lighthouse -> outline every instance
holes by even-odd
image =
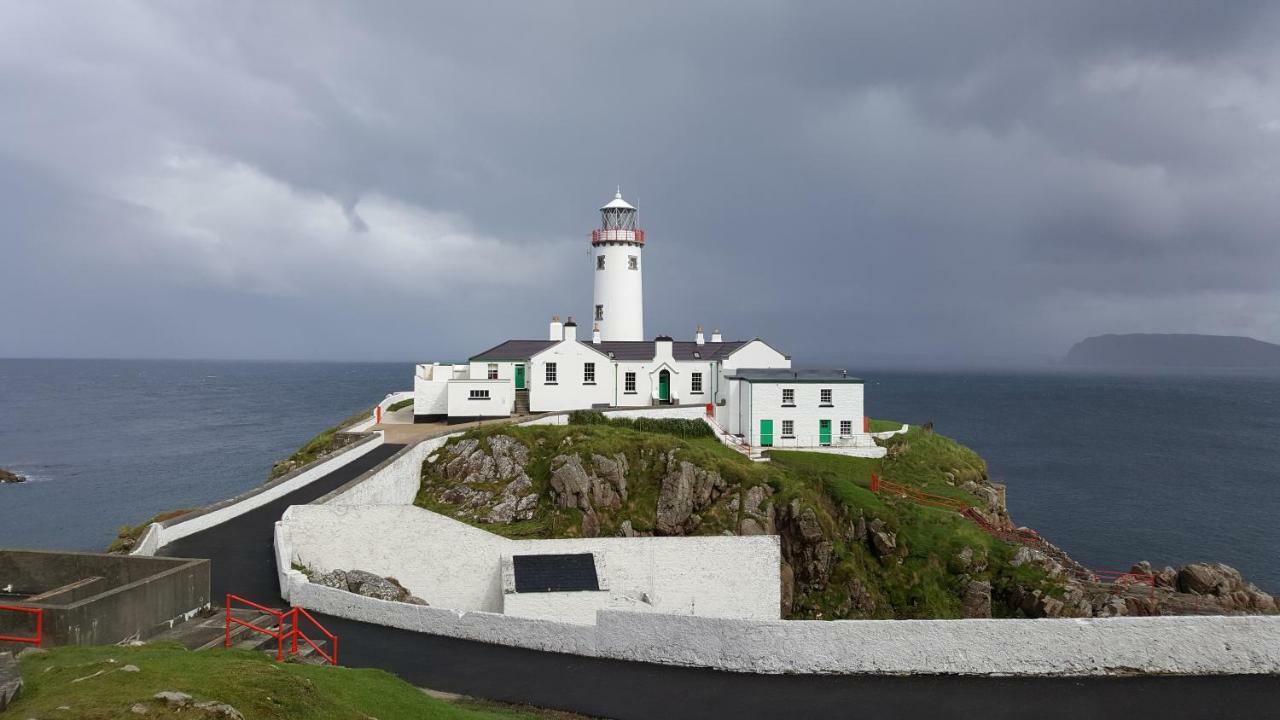
[[[642,254],[644,243],[644,232],[636,226],[637,209],[624,200],[619,188],[615,198],[600,208],[602,218],[601,227],[592,232],[591,241],[595,276],[593,317],[603,341],[640,341],[645,339],[643,323]]]

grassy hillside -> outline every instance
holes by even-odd
[[[492,426],[474,430],[451,442],[425,462],[417,504],[508,537],[559,537],[696,534],[777,534],[782,538],[785,611],[792,618],[932,618],[972,616],[975,591],[989,592],[992,616],[1018,616],[1015,592],[1061,592],[1038,567],[1010,565],[1015,548],[987,534],[959,514],[868,490],[871,473],[930,493],[956,499],[993,514],[1002,512],[990,503],[997,493],[987,482],[985,464],[974,452],[949,439],[917,427],[886,442],[890,455],[877,460],[816,453],[772,451],[772,463],[755,463],[712,438],[682,437],[678,433],[646,432],[607,423],[528,427]],[[532,495],[537,503],[516,518],[501,511]],[[687,518],[671,509],[693,504]],[[675,497],[692,486],[690,497]],[[881,422],[880,427],[902,427],[896,423]]]
[[[260,652],[232,650],[190,652],[176,645],[159,644],[136,647],[99,646],[89,647],[64,647],[25,656],[20,661],[26,686],[23,695],[5,714],[17,718],[76,718],[80,720],[102,720],[128,717],[209,719],[222,716],[192,707],[173,711],[152,697],[159,691],[176,691],[192,695],[193,702],[212,701],[227,704],[251,720],[348,720],[374,718],[381,720],[430,718],[472,720],[554,717],[534,710],[469,701],[449,702],[435,698],[383,671],[286,663],[281,665]],[[147,708],[146,715],[132,713],[135,703]],[[127,664],[139,669],[134,673],[123,670]]]

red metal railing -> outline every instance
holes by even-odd
[[[873,492],[884,491],[893,494],[906,497],[920,504],[954,511],[963,513],[969,506],[963,501],[953,498],[927,493],[908,486],[901,485],[890,481],[881,479],[877,474],[872,473],[871,480],[871,488]]]
[[[592,244],[598,244],[602,242],[621,242],[634,243],[643,245],[645,241],[644,231],[640,229],[631,230],[611,229],[594,229],[591,234]]]
[[[0,642],[8,642],[30,644],[41,648],[43,639],[43,609],[20,606],[0,605],[0,612],[8,611],[35,616],[35,633],[32,637],[0,635]]]
[[[338,638],[321,625],[308,611],[300,607],[295,607],[292,611],[292,653],[297,654],[297,641],[300,636],[314,651],[332,665],[337,665],[338,647]],[[324,653],[320,646],[304,633],[300,628],[298,621],[300,616],[307,620],[328,639],[331,649],[329,654]]]
[[[298,637],[313,648],[315,652],[332,665],[337,665],[338,637],[331,633],[303,608],[296,607],[286,611],[272,609],[232,594],[227,594],[225,603],[226,621],[224,633],[224,647],[231,648],[231,625],[240,625],[275,639],[277,643],[277,661],[283,661],[286,641],[290,642],[290,654],[296,655],[298,651]],[[276,629],[272,631],[235,617],[232,612],[234,602],[270,615],[276,620]],[[331,650],[326,654],[319,645],[302,631],[299,624],[300,615],[312,624],[329,642]]]

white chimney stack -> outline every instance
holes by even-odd
[[[563,334],[564,340],[573,341],[577,341],[577,325],[573,320],[572,316],[568,316],[566,322],[563,327]]]
[[[712,331],[711,342],[718,343],[723,342],[720,330],[718,328]]]
[[[696,329],[695,339],[696,345],[705,345],[705,340],[702,326],[699,324]]]
[[[554,341],[559,341],[563,339],[563,325],[558,315],[554,315],[551,320],[549,330],[549,340]]]
[[[601,333],[600,328],[598,323],[593,324],[592,343],[597,345],[601,343]]]

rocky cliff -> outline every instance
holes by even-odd
[[[1274,601],[1226,566],[1198,565],[1149,573],[1155,584],[1105,583],[1036,533],[1015,527],[1004,506],[1002,489],[988,482],[985,465],[973,451],[920,427],[890,441],[887,458],[873,460],[809,453],[773,452],[773,463],[755,464],[712,439],[687,438],[601,425],[572,425],[563,427],[483,428],[451,441],[424,462],[418,505],[511,537],[561,537],[738,534],[777,534],[781,539],[783,615],[792,618],[1036,617],[1203,612],[1275,612]],[[921,496],[869,491],[872,471]],[[920,497],[938,498],[949,507],[932,507]],[[955,512],[957,502],[972,518]]]

